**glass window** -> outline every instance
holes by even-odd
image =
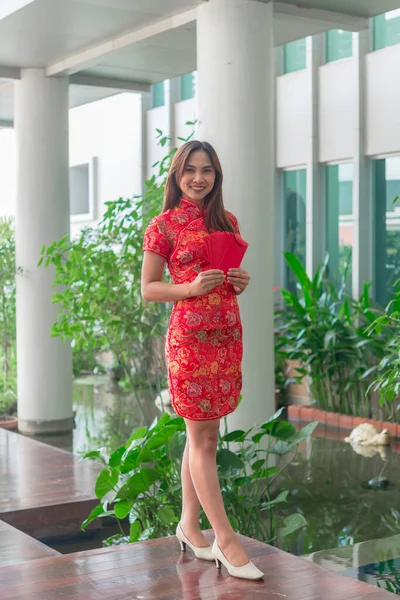
[[[186,74],[181,77],[181,99],[182,101],[192,99],[194,96],[194,74],[192,73],[188,73],[190,74]]]
[[[378,16],[373,19],[373,38],[374,50],[378,50],[386,47],[400,43],[400,9],[395,10]]]
[[[351,270],[353,239],[353,204],[352,200],[353,192],[353,164],[348,163],[326,167],[326,249],[329,255],[329,271],[332,281],[340,285],[345,276],[347,291],[351,293],[352,276]]]
[[[301,170],[285,171],[284,177],[286,231],[285,250],[295,254],[302,262],[305,266],[306,254],[306,168]],[[288,268],[286,274],[287,287],[291,292],[296,292],[296,281]]]
[[[352,42],[353,39],[352,32],[337,29],[328,31],[326,35],[326,62],[331,62],[346,58],[351,57],[353,53]]]
[[[382,306],[386,306],[393,293],[393,285],[400,277],[400,202],[393,204],[394,199],[400,195],[400,157],[395,157],[374,161],[374,219],[375,238],[374,277],[376,289],[376,300]]]
[[[289,73],[304,69],[306,68],[306,38],[302,38],[304,39],[297,40],[287,44],[284,47],[284,74]]]
[[[159,82],[159,83],[152,85],[151,89],[152,91],[152,108],[156,108],[162,106],[164,106],[165,102],[164,82]]]

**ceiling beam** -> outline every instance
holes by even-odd
[[[136,28],[95,45],[83,49],[64,58],[48,66],[46,70],[46,75],[50,76],[71,75],[77,72],[91,67],[98,63],[101,58],[111,53],[128,47],[136,43],[173,29],[180,27],[196,20],[196,9],[192,9],[160,21],[157,21],[141,28]]]
[[[0,80],[1,78],[8,79],[12,79],[19,80],[21,77],[21,69],[17,67],[13,67],[1,66],[0,64]]]
[[[368,27],[369,19],[344,13],[336,12],[332,11],[306,7],[299,5],[289,4],[282,2],[274,2],[274,15],[280,19],[278,20],[295,21],[301,20],[303,23],[309,21],[311,26],[319,26],[327,30],[332,29],[341,29],[355,32],[367,29]]]
[[[77,73],[70,76],[69,80],[70,84],[107,88],[141,93],[145,92],[149,92],[151,88],[151,84],[148,83],[138,82],[130,80],[93,75],[91,73]]]

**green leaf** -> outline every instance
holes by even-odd
[[[286,440],[290,438],[296,434],[296,430],[294,426],[290,423],[286,421],[280,421],[276,422],[266,423],[262,425],[262,428],[266,430],[267,433],[273,437],[278,438],[276,439]]]
[[[92,511],[88,517],[88,518],[84,520],[81,526],[82,531],[85,531],[86,527],[93,521],[101,517],[107,517],[115,514],[113,510],[106,510],[104,509],[104,505],[100,504],[98,504]]]
[[[93,509],[89,515],[83,522],[81,526],[82,531],[83,530],[87,529],[86,528],[90,523],[101,515],[103,515],[105,511],[104,512],[103,506],[104,505],[100,504]]]
[[[299,513],[294,513],[296,514],[291,515],[284,520],[284,524],[286,526],[279,531],[281,537],[285,537],[293,533],[299,529],[307,525],[307,522],[303,515]]]
[[[125,446],[121,446],[123,447],[118,448],[110,457],[109,463],[110,467],[119,467],[121,463],[122,458],[125,453]]]
[[[284,503],[288,502],[287,501],[287,497],[289,493],[288,491],[282,491],[274,500],[267,502],[263,503],[261,507],[263,509],[261,510],[266,510],[277,504]]]
[[[97,498],[101,499],[108,493],[117,485],[119,477],[118,472],[113,469],[106,468],[101,471],[96,481],[95,488],[95,493]]]
[[[163,506],[158,510],[157,515],[160,520],[166,525],[172,524],[177,522],[177,518],[174,512],[171,507],[165,506]]]
[[[284,409],[283,408],[280,408],[266,421],[260,426],[263,428],[268,424],[277,421],[282,414],[282,413]]]
[[[221,449],[217,451],[217,464],[223,471],[243,469],[244,465],[243,461],[234,453],[229,450],[225,449]]]
[[[305,268],[303,264],[296,255],[289,252],[284,252],[284,256],[287,264],[293,273],[300,284],[303,290],[311,288],[311,282],[308,276]]]
[[[128,515],[132,508],[134,503],[132,500],[121,500],[115,504],[114,509],[115,514],[118,519],[124,519]]]
[[[236,430],[234,431],[229,433],[222,437],[221,440],[223,442],[243,442],[245,437],[245,431],[241,430]]]
[[[310,437],[315,429],[319,424],[318,422],[312,422],[310,423],[309,423],[303,428],[289,439],[290,444],[297,444],[306,439]]]
[[[150,487],[158,478],[157,473],[153,470],[147,468],[143,468],[137,473],[130,477],[127,481],[118,492],[117,498],[135,498],[139,495],[147,491]]]
[[[262,459],[255,461],[251,466],[253,471],[259,471],[264,467],[266,462],[264,459]]]
[[[137,521],[132,522],[130,526],[130,542],[132,543],[138,541],[142,531],[141,525],[139,520],[135,520]]]

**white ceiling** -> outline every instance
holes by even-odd
[[[300,5],[306,7],[339,12],[360,17],[372,17],[396,9],[400,7],[400,2],[397,0],[303,0],[305,1],[295,0],[278,0],[278,2],[283,1],[287,4]]]
[[[161,20],[195,7],[204,0],[36,0],[20,10],[0,21],[0,66],[33,67],[42,67],[60,59],[67,55],[122,33],[133,28],[139,28],[156,20]]]
[[[196,70],[196,32],[195,13],[190,12],[205,0],[32,0],[29,4],[0,21],[0,77],[2,76],[1,67],[39,67],[53,69],[50,74],[73,73],[150,84]],[[367,26],[366,18],[400,7],[400,0],[274,0],[274,40],[277,45],[337,27],[356,30]],[[77,106],[116,93],[115,89],[71,85],[71,106]],[[0,122],[13,118],[13,94],[12,87],[0,79]]]

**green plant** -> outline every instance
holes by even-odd
[[[394,559],[389,559],[378,564],[378,571],[380,578],[384,580],[382,584],[379,580],[377,586],[378,587],[394,594],[400,596],[400,574],[396,566]],[[388,582],[387,578],[391,579]]]
[[[183,418],[172,418],[165,413],[151,428],[142,427],[135,432],[124,445],[109,455],[102,449],[89,453],[85,456],[100,461],[104,467],[97,479],[95,493],[100,502],[94,509],[82,525],[83,530],[96,518],[112,517],[117,519],[121,533],[106,540],[105,544],[130,542],[170,535],[179,519],[181,507],[181,486],[180,477],[181,459],[186,439],[185,424]],[[288,422],[279,420],[282,409],[260,426],[256,426],[247,431],[226,432],[220,437],[217,459],[221,488],[227,512],[234,528],[243,534],[272,544],[306,524],[304,518],[298,514],[288,515],[281,524],[277,518],[276,507],[285,502],[288,493],[284,491],[276,496],[273,490],[277,479],[285,468],[295,459],[299,443],[309,437],[317,424],[312,422],[299,432]],[[286,457],[277,466],[271,465],[272,457]],[[201,527],[208,528],[209,524],[204,514],[201,514]],[[231,443],[235,443],[235,452],[230,447]],[[126,520],[130,531],[124,529]]]
[[[287,308],[276,315],[279,331],[276,350],[285,358],[299,361],[303,367],[298,369],[299,377],[309,377],[312,399],[323,409],[354,415],[371,416],[371,404],[366,392],[373,372],[384,353],[385,340],[379,335],[368,335],[365,328],[376,320],[377,310],[371,306],[369,294],[369,284],[365,284],[363,293],[359,301],[353,301],[345,292],[345,276],[339,289],[327,277],[328,257],[318,269],[313,279],[309,278],[303,265],[295,255],[285,252],[285,259],[297,282],[297,294],[287,290],[281,291]]]
[[[399,280],[396,284],[397,289],[395,289],[394,297],[389,303],[384,314],[377,317],[375,321],[369,326],[368,331],[369,335],[376,335],[384,337],[387,340],[384,348],[384,355],[378,366],[375,380],[369,388],[380,393],[381,406],[391,407],[393,419],[398,419],[399,408],[398,403],[400,388],[400,342],[399,338],[400,322],[400,295]]]
[[[159,388],[165,386],[164,344],[163,340],[167,318],[167,308],[163,303],[146,303],[141,296],[141,271],[143,258],[142,247],[144,231],[150,219],[159,213],[162,204],[167,173],[175,148],[157,164],[158,172],[145,182],[144,198],[123,199],[106,203],[107,209],[98,227],[84,229],[77,239],[71,241],[66,237],[42,248],[39,265],[55,266],[55,273],[53,302],[60,305],[59,315],[52,329],[52,335],[71,340],[76,359],[84,353],[91,358],[98,352],[111,351],[116,364],[122,369],[125,377],[125,389],[134,390],[140,381],[151,387]],[[162,147],[167,145],[168,139],[159,131],[159,142]]]
[[[15,402],[16,386],[16,265],[15,242],[15,234],[13,220],[6,218],[0,218],[0,384],[3,394],[3,408],[6,404],[6,398],[13,397]],[[2,409],[0,406],[0,414]]]

